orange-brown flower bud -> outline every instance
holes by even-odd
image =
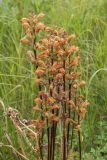
[[[52,74],[56,71],[58,63],[56,60],[50,68],[50,73]]]
[[[27,18],[22,18],[21,22],[24,23],[30,23],[30,20]]]
[[[75,109],[76,107],[75,103],[71,100],[68,100],[68,104],[73,108]]]
[[[76,38],[76,34],[70,34],[72,35],[68,36],[68,41],[72,39],[75,39]]]
[[[61,56],[64,56],[65,52],[63,49],[61,49],[57,51],[57,54]]]
[[[73,84],[73,88],[76,89],[78,89],[79,85],[78,87],[78,84]]]
[[[82,107],[86,107],[90,104],[87,100],[80,105]]]
[[[46,26],[45,31],[49,32],[53,32],[53,29],[51,27],[47,27]]]
[[[39,19],[45,17],[45,14],[43,13],[41,13],[37,15],[37,19]]]
[[[58,122],[60,119],[60,117],[53,115],[52,115],[50,119],[51,121]]]
[[[44,58],[44,59],[48,58],[48,55],[43,52],[39,54],[38,53],[37,58]]]
[[[30,44],[30,40],[29,40],[26,38],[21,38],[20,42],[27,44]]]
[[[42,51],[46,50],[46,48],[38,43],[36,45],[36,49],[40,50],[44,50]]]
[[[65,69],[63,68],[61,68],[57,71],[59,71],[59,73],[65,74]]]
[[[26,31],[26,34],[30,36],[31,36],[33,32],[33,28],[29,27]]]
[[[78,56],[76,57],[75,57],[69,66],[69,67],[76,66],[79,64],[80,57]]]
[[[48,41],[47,39],[42,39],[38,42],[42,43],[47,46],[49,42]]]
[[[38,111],[44,113],[44,111],[38,107],[34,106],[36,107],[33,107],[33,110]]]
[[[65,33],[63,32],[66,32],[64,28],[60,28],[62,29],[59,29],[58,33],[59,31],[59,34]]]
[[[43,79],[36,79],[35,82],[35,84],[39,85],[39,84],[43,85],[46,84],[45,80]]]
[[[80,113],[81,113],[85,114],[87,111],[87,109],[83,107],[80,108]]]
[[[37,22],[37,25],[35,29],[38,33],[39,30],[44,30],[45,29],[45,25],[43,23],[39,22],[38,24]]]
[[[64,74],[62,73],[58,73],[56,76],[57,79],[62,79]]]
[[[48,103],[53,104],[57,101],[52,97],[50,97],[47,99]]]
[[[59,44],[62,45],[66,44],[67,41],[66,38],[62,38],[59,40]]]
[[[58,50],[60,49],[60,45],[59,41],[54,41],[54,47],[57,51]]]
[[[21,24],[23,25],[22,26],[25,28],[29,28],[30,27],[29,23],[25,22]]]
[[[68,74],[70,73],[66,74],[66,78],[69,80],[75,79],[79,77],[80,77],[81,73],[79,72],[71,72],[73,73]]]
[[[40,68],[38,68],[35,72],[38,76],[42,76],[45,75],[45,70],[44,70]]]
[[[45,63],[41,60],[38,60],[37,63],[38,66],[42,67],[46,67]]]
[[[73,46],[69,46],[64,50],[68,53],[71,53],[79,51],[79,47],[75,46],[71,45]]]
[[[51,106],[49,110],[51,111],[55,109],[60,109],[60,106],[56,104],[52,105],[54,106]]]
[[[34,101],[35,103],[42,104],[42,100],[39,98],[35,98]]]

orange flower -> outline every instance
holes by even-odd
[[[39,84],[43,85],[46,84],[45,80],[43,79],[36,79],[35,82],[35,84],[39,85]]]
[[[41,50],[45,50],[47,49],[43,46],[42,46],[38,43],[36,43],[36,49]]]
[[[44,59],[48,58],[48,55],[44,53],[41,53],[37,55],[37,58],[44,58]]]
[[[60,106],[57,104],[53,104],[55,105],[51,106],[50,111],[54,110],[55,109],[60,109]]]
[[[38,120],[30,120],[31,124],[32,124],[37,127],[36,130],[40,133],[40,130],[43,128],[46,123],[46,121],[44,120],[40,120],[36,119]],[[39,130],[39,131],[38,131],[38,130]]]
[[[38,66],[42,67],[46,67],[44,62],[42,60],[38,60],[37,63]]]
[[[58,73],[56,76],[57,79],[62,79],[64,74],[62,73]]]
[[[30,36],[32,35],[33,31],[34,30],[30,27],[26,30],[26,34]]]
[[[70,53],[77,52],[79,49],[79,47],[75,46],[71,45],[73,46],[69,46],[64,50],[68,53]]]
[[[52,75],[55,71],[56,71],[58,63],[56,60],[50,68],[50,71]]]
[[[69,80],[70,80],[80,77],[81,73],[79,72],[71,72],[73,73],[68,74],[70,73],[66,74],[66,78]]]
[[[30,23],[30,20],[27,18],[22,18],[21,22],[24,23]]]
[[[42,43],[47,46],[49,42],[48,41],[47,39],[42,39],[38,42]]]
[[[33,111],[34,110],[44,113],[44,111],[38,107],[34,106],[36,107],[33,107]]]
[[[66,79],[71,80],[72,78],[71,74],[68,73],[65,75]]]
[[[45,75],[46,71],[45,73],[45,70],[38,68],[35,72],[38,76],[42,76]]]
[[[45,31],[50,32],[54,31],[53,30],[51,27],[47,27],[46,26]]]
[[[87,111],[87,109],[83,107],[80,108],[80,113],[85,114]]]
[[[66,44],[67,41],[66,38],[62,38],[59,40],[59,44],[62,45]]]
[[[27,44],[30,44],[30,41],[26,38],[21,38],[20,42]]]
[[[78,65],[80,58],[78,55],[77,57],[75,57],[69,66],[69,67],[76,66]]]
[[[39,96],[43,96],[44,94],[44,92],[43,91],[39,91]]]
[[[71,75],[72,79],[74,79],[80,77],[81,73],[79,72],[72,72]]]
[[[59,41],[54,41],[54,47],[55,49],[59,49],[60,45]]]
[[[45,25],[43,23],[39,22],[38,24],[37,22],[37,25],[35,29],[38,33],[39,30],[45,30]]]
[[[50,54],[49,50],[46,50],[42,52],[37,55],[37,58],[48,58],[49,54]]]
[[[59,31],[59,34],[65,33],[63,32],[66,32],[64,28],[60,28],[62,29],[59,29],[58,33]]]
[[[68,103],[71,107],[75,109],[76,107],[75,103],[71,100],[69,100]]]
[[[72,39],[75,39],[76,38],[76,34],[72,34],[68,36],[68,41]]]
[[[56,53],[61,56],[63,56],[65,53],[66,52],[62,49],[61,49],[56,52]]]
[[[80,105],[82,107],[86,107],[90,104],[87,100]]]
[[[57,30],[53,30],[53,32],[52,32],[54,36],[57,36],[58,35],[58,31]]]
[[[54,116],[51,116],[50,120],[56,122],[57,122],[61,119],[57,116],[53,115]]]
[[[79,85],[78,87],[78,84],[73,84],[73,88],[76,89],[78,89]]]
[[[48,103],[53,104],[57,101],[52,97],[50,97],[47,99]]]
[[[35,98],[34,101],[35,103],[42,104],[42,100],[39,98]]]
[[[82,120],[87,112],[87,109],[83,107],[80,107],[80,120]]]
[[[77,98],[79,99],[77,100],[84,99],[84,96],[83,95],[79,95]]]
[[[60,41],[60,37],[58,36],[54,36],[54,43],[55,41],[58,42]]]
[[[29,28],[30,27],[29,23],[25,22],[21,24],[23,25],[22,26],[25,28]]]
[[[59,71],[59,73],[65,74],[65,69],[63,68],[61,68],[57,71]]]
[[[39,19],[45,17],[45,14],[43,13],[41,13],[37,15],[37,19]]]

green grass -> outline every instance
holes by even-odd
[[[0,6],[0,96],[6,107],[10,106],[15,108],[20,111],[24,118],[29,118],[31,115],[30,111],[31,111],[33,104],[33,100],[36,94],[36,89],[33,81],[35,77],[32,66],[29,63],[26,57],[26,49],[20,44],[20,39],[23,35],[23,30],[20,22],[21,18],[28,15],[28,13],[32,11],[36,13],[42,12],[46,12],[46,23],[50,25],[56,25],[60,27],[65,27],[69,33],[76,33],[78,37],[78,44],[80,48],[81,63],[80,67],[84,80],[86,80],[87,84],[85,91],[86,97],[89,99],[90,103],[89,111],[84,121],[83,126],[83,148],[84,152],[90,152],[91,148],[94,148],[96,151],[96,146],[93,142],[97,140],[96,135],[100,135],[103,131],[98,122],[105,122],[107,117],[107,52],[107,1],[105,0],[52,0],[4,0]],[[14,132],[14,128],[11,122],[8,120],[7,126],[7,130],[5,130],[4,114],[1,106],[0,108],[0,141],[4,143],[9,143],[7,139],[6,134],[10,137],[13,146],[19,150],[18,143],[18,135]],[[8,149],[0,149],[0,153],[1,159],[9,160],[20,159]],[[25,151],[29,149],[25,147]],[[105,128],[105,133],[107,130]],[[25,142],[22,144],[25,145]]]

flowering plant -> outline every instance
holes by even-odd
[[[37,15],[33,14],[29,14],[29,18],[22,18],[22,25],[25,29],[25,37],[21,38],[21,42],[27,44],[29,48],[27,54],[32,64],[34,65],[36,78],[35,81],[35,85],[38,87],[37,92],[37,97],[34,99],[35,105],[33,108],[33,111],[38,113],[38,116],[30,120],[30,123],[34,126],[32,134],[29,130],[29,137],[35,137],[35,132],[37,136],[36,138],[38,147],[39,159],[43,159],[47,156],[47,160],[54,160],[56,155],[57,151],[61,151],[61,159],[66,160],[69,158],[69,153],[73,146],[74,130],[77,129],[78,135],[78,141],[80,160],[81,160],[81,140],[80,133],[81,123],[87,111],[87,106],[89,103],[84,97],[84,96],[80,94],[80,88],[85,86],[85,81],[80,81],[81,73],[77,70],[80,59],[80,56],[78,55],[79,47],[74,45],[73,44],[73,40],[76,39],[76,35],[74,34],[69,35],[64,28],[50,27],[46,26],[46,25],[40,21],[45,16],[44,12]],[[47,154],[44,153],[44,142],[47,143]],[[58,139],[59,132],[59,128],[60,128],[62,136]]]

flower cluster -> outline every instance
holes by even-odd
[[[79,139],[80,141],[80,129],[81,123],[87,111],[87,106],[89,103],[84,97],[84,96],[80,94],[80,89],[86,85],[85,81],[80,81],[81,73],[77,70],[80,60],[80,56],[78,55],[79,47],[75,45],[73,45],[73,41],[76,39],[76,35],[74,34],[69,35],[64,28],[51,27],[47,27],[43,22],[42,24],[42,18],[46,15],[43,13],[37,14],[39,15],[31,14],[30,13],[29,18],[23,18],[21,22],[25,30],[25,36],[19,40],[23,43],[27,44],[29,49],[27,53],[29,59],[34,66],[35,70],[34,72],[36,76],[35,84],[38,88],[37,95],[34,100],[35,104],[32,111],[38,112],[41,116],[37,119],[31,120],[31,123],[36,126],[40,125],[36,128],[36,132],[38,132],[40,140],[40,156],[42,160],[44,156],[43,154],[43,150],[42,146],[44,134],[47,133],[48,149],[48,155],[47,153],[48,160],[54,160],[55,154],[56,139],[58,132],[57,132],[59,124],[62,124],[63,140],[63,144],[61,144],[63,149],[63,154],[62,159],[65,160],[68,158],[69,152],[71,148],[69,146],[70,142],[73,138],[70,133],[75,129],[78,129]],[[47,131],[44,133],[45,128]],[[81,145],[80,147],[80,153],[81,151]],[[81,152],[80,157],[81,159]]]

